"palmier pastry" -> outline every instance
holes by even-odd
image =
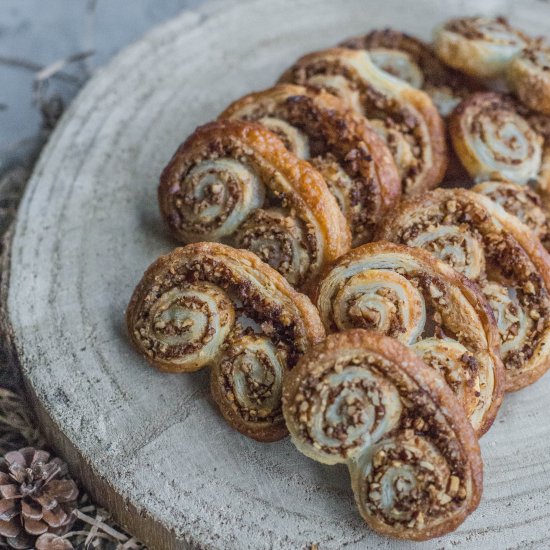
[[[174,236],[185,242],[218,241],[255,252],[259,257],[283,274],[292,285],[301,286],[318,273],[321,267],[349,249],[351,238],[349,227],[320,173],[308,163],[296,158],[276,135],[259,125],[235,120],[221,120],[198,128],[180,147],[162,173],[159,188],[159,199],[161,211]]]
[[[505,211],[515,216],[523,223],[528,226],[539,239],[547,251],[550,250],[550,220],[546,212],[543,207],[540,196],[532,190],[529,186],[516,184],[508,182],[490,181],[486,181],[478,184],[471,189],[474,191],[483,194],[504,208]]]
[[[526,48],[511,61],[507,74],[509,86],[524,104],[532,109],[550,116],[550,45],[539,42]]]
[[[256,121],[279,135],[289,150],[299,157],[307,160],[321,173],[349,223],[355,245],[371,240],[375,228],[383,216],[395,206],[399,199],[401,190],[399,175],[390,152],[383,141],[369,125],[365,118],[352,112],[335,95],[289,84],[282,84],[264,91],[250,94],[236,101],[221,114],[222,118]]]
[[[155,367],[168,372],[188,372],[212,365],[211,383],[212,393],[221,411],[230,424],[245,435],[261,441],[277,440],[286,435],[280,401],[284,374],[312,344],[323,338],[324,331],[317,312],[307,297],[295,291],[282,276],[250,252],[231,248],[220,243],[194,243],[178,249],[160,258],[149,267],[134,292],[127,310],[127,324],[132,343]]]
[[[528,45],[531,40],[525,34],[511,26],[505,18],[470,17],[449,20],[435,31],[434,47],[437,54],[447,65],[474,77],[485,78],[495,78],[503,75],[512,59]]]
[[[443,121],[428,95],[378,68],[371,60],[367,51],[336,48],[313,53],[303,57],[284,73],[280,80],[325,89],[343,99],[350,107],[368,118],[371,124],[386,141],[400,172],[403,193],[412,194],[434,187],[442,180],[447,164],[447,151]]]
[[[460,160],[475,181],[501,180],[524,184],[532,181],[536,183],[536,187],[543,189],[548,187],[549,172],[543,168],[550,158],[550,153],[544,144],[544,136],[536,130],[534,124],[524,116],[522,111],[510,97],[491,92],[479,92],[471,96],[460,104],[450,118],[449,129],[455,151]]]
[[[385,242],[374,242],[351,250],[325,271],[312,296],[328,332],[357,328],[374,329],[411,346],[426,363],[441,372],[462,403],[478,435],[485,433],[491,425],[501,404],[504,387],[504,372],[499,356],[499,338],[494,318],[486,301],[475,285],[448,266],[425,251]]]
[[[482,490],[482,462],[476,437],[457,399],[438,373],[424,364],[415,354],[398,341],[376,332],[356,329],[330,336],[303,356],[296,367],[285,377],[283,395],[283,410],[292,439],[299,450],[311,458],[328,464],[346,463],[350,470],[352,486],[359,511],[369,526],[381,534],[404,539],[423,540],[442,535],[455,529],[478,505]]]
[[[352,38],[343,42],[341,46],[346,48],[367,50],[373,62],[383,70],[407,82],[412,86],[423,90],[429,95],[443,117],[448,116],[455,107],[468,95],[481,87],[480,83],[444,65],[438,58],[430,45],[412,36],[388,28],[381,30],[375,30],[365,35]]]
[[[514,216],[506,213],[502,207],[483,195],[463,189],[437,189],[417,198],[403,202],[393,218],[381,227],[380,238],[428,250],[480,285],[494,312],[501,337],[501,352],[506,372],[506,388],[510,391],[519,389],[537,380],[550,366],[550,267],[547,253],[532,232]]]

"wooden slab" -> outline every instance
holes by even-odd
[[[122,523],[153,548],[297,548],[318,542],[320,548],[410,548],[409,544],[378,538],[363,525],[354,507],[347,474],[344,468],[322,466],[301,456],[288,441],[265,445],[248,440],[226,427],[209,396],[206,371],[187,376],[161,374],[148,367],[127,343],[122,316],[133,288],[148,263],[174,246],[160,223],[155,197],[158,174],[181,140],[199,124],[212,118],[240,94],[272,84],[281,71],[306,51],[329,46],[346,37],[377,27],[390,26],[428,37],[433,26],[447,16],[484,12],[505,14],[527,31],[550,34],[550,6],[539,1],[504,2],[401,0],[368,1],[362,0],[225,0],[179,16],[122,53],[107,68],[100,70],[68,111],[43,154],[20,209],[13,247],[8,309],[21,368],[41,420],[55,444],[97,499],[113,510]],[[481,506],[455,534],[414,548],[480,548],[489,549],[547,547],[550,539],[550,375],[534,386],[508,397],[494,428],[484,439],[485,493]]]

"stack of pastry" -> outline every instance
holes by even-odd
[[[238,98],[214,121],[199,128],[184,141],[162,173],[159,188],[160,210],[173,237],[186,244],[152,264],[135,290],[126,315],[133,344],[156,368],[181,373],[211,366],[211,391],[224,417],[235,429],[259,441],[274,441],[290,434],[299,451],[323,463],[348,465],[358,509],[370,527],[389,536],[417,540],[439,536],[456,528],[478,504],[482,490],[482,463],[477,440],[492,426],[505,393],[533,384],[550,366],[550,227],[546,210],[550,193],[550,50],[543,43],[514,28],[505,20],[476,17],[449,21],[437,29],[433,46],[394,30],[381,30],[344,41],[337,47],[305,55],[286,70],[275,87]],[[512,94],[492,91],[507,85]]]

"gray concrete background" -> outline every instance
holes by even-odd
[[[46,66],[80,52],[94,50],[94,54],[84,61],[73,63],[64,70],[64,75],[49,79],[40,91],[40,98],[47,99],[57,93],[68,103],[93,70],[106,62],[123,47],[137,39],[153,26],[175,15],[183,9],[196,7],[204,0],[0,0],[0,171],[32,149],[41,126],[40,108],[36,100],[37,92],[33,92],[33,84],[38,67]]]

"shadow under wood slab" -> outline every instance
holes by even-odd
[[[233,0],[206,5],[200,11],[184,13],[122,53],[90,82],[65,115],[38,163],[20,209],[13,243],[8,307],[17,359],[38,414],[50,438],[96,499],[114,512],[120,522],[152,548],[167,550],[192,546],[204,548],[300,548],[316,542],[322,549],[382,547],[393,550],[408,548],[409,543],[382,539],[368,530],[356,512],[345,469],[318,465],[299,454],[288,440],[260,445],[231,430],[219,415],[209,395],[207,371],[188,375],[161,374],[148,366],[127,343],[123,315],[132,290],[148,264],[175,245],[161,224],[156,202],[156,184],[161,170],[181,141],[199,124],[215,117],[232,100],[252,90],[270,86],[283,69],[305,52],[325,47],[375,27],[391,26],[428,39],[433,26],[448,17],[487,10],[510,16],[515,24],[535,34],[550,34],[550,6],[540,2],[487,2],[482,9],[475,1],[416,1],[412,11],[408,0],[374,3],[368,13],[363,0],[348,0],[344,5],[327,0]],[[490,549],[536,547],[550,538],[550,479],[546,457],[550,456],[550,411],[547,406],[550,377],[545,377],[537,384],[508,397],[494,427],[482,440],[485,463],[485,493],[480,507],[456,532],[443,539],[416,545],[424,550],[446,546]]]

